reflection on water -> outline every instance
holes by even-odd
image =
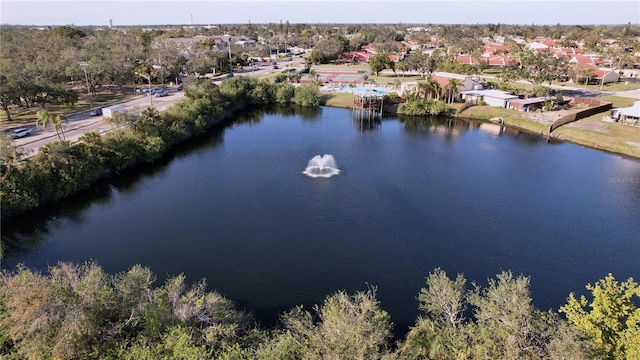
[[[415,298],[428,273],[439,266],[452,275],[459,272],[479,283],[505,269],[531,276],[533,302],[542,309],[558,308],[570,291],[579,292],[611,271],[618,279],[638,275],[637,259],[640,255],[640,180],[640,162],[558,141],[550,145],[541,137],[482,122],[437,118],[385,118],[373,125],[355,125],[352,111],[328,108],[302,113],[294,107],[275,107],[262,111],[258,109],[241,114],[231,126],[212,131],[180,147],[157,163],[117,175],[74,197],[11,220],[1,228],[8,254],[2,266],[11,269],[19,263],[42,270],[60,260],[79,262],[94,259],[110,273],[123,271],[137,263],[150,267],[156,274],[184,274],[195,280],[205,277],[213,288],[256,313],[265,322],[272,321],[281,312],[299,304],[312,305],[338,289],[353,291],[375,284],[384,309],[389,311],[400,332],[414,320],[418,310]],[[330,179],[311,179],[300,172],[317,154],[332,154],[338,161],[341,174]]]

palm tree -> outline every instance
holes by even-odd
[[[415,89],[415,96],[418,98],[426,98],[429,91],[428,84],[425,82],[418,82]]]
[[[59,138],[59,139],[66,140],[64,132],[64,128],[63,123],[65,123],[69,120],[66,117],[58,114],[54,119],[52,124]],[[62,134],[62,137],[60,137],[60,134]]]
[[[311,79],[313,84],[318,88],[322,85],[322,83],[320,75],[314,70],[310,70],[308,74],[309,78]]]
[[[57,135],[60,140],[64,139],[64,132],[63,123],[67,122],[67,118],[61,115],[55,116],[45,109],[42,109],[37,112],[37,117],[36,126],[42,126],[43,130],[47,131],[47,126],[50,124],[53,129],[55,130]]]
[[[440,94],[441,88],[439,84],[435,79],[431,78],[429,78],[426,82],[427,89],[429,98],[432,99],[435,97],[436,100],[439,100],[439,96]]]
[[[463,85],[459,80],[455,79],[450,79],[446,87],[448,96],[447,103],[452,103],[454,98],[455,98],[457,90]]]
[[[43,130],[47,131],[47,127],[50,123],[53,129],[54,116],[48,110],[42,109],[37,112],[37,115],[36,126],[42,126]]]

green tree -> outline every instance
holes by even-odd
[[[534,84],[538,85],[546,82],[551,84],[553,80],[556,80],[566,76],[566,60],[560,58],[556,58],[548,51],[533,52],[529,51],[523,51],[520,56],[521,68],[520,74],[527,80]]]
[[[539,314],[532,304],[529,289],[529,278],[522,276],[514,277],[511,272],[503,272],[497,275],[497,280],[489,279],[488,287],[484,288],[477,287],[469,296],[468,301],[474,309],[476,324],[471,329],[473,338],[472,342],[473,352],[479,357],[512,359],[536,356],[539,349],[536,345],[537,332],[535,319]]]
[[[400,355],[404,358],[443,359],[561,359],[565,358],[578,359],[586,359],[585,346],[578,338],[577,333],[555,314],[542,312],[533,307],[529,291],[529,279],[523,276],[514,277],[510,272],[503,272],[494,279],[489,279],[488,287],[482,288],[474,284],[474,289],[470,291],[465,289],[465,278],[458,274],[455,280],[450,280],[442,270],[437,269],[427,277],[427,287],[422,289],[418,297],[420,309],[424,312],[418,319],[407,335],[406,341],[399,346]]]
[[[0,308],[6,309],[4,316],[0,316],[0,328],[4,328],[14,344],[17,354],[24,358],[78,359],[87,357],[100,334],[105,312],[114,307],[112,293],[108,286],[108,277],[96,264],[86,264],[78,266],[63,264],[50,269],[51,276],[47,277],[23,268],[16,276],[3,275],[0,279]]]
[[[65,116],[59,114],[54,117],[53,122],[53,126],[59,138],[59,139],[64,140],[66,139],[64,132],[64,124],[69,121],[68,120]]]
[[[294,97],[295,93],[295,88],[293,85],[289,84],[281,84],[276,87],[275,100],[277,103],[286,104],[291,102]]]
[[[455,280],[450,280],[444,271],[437,267],[432,274],[431,272],[426,280],[427,288],[422,288],[418,297],[419,305],[419,309],[435,318],[438,318],[449,326],[454,327],[458,327],[464,320],[464,312],[466,308],[465,296],[466,292],[465,285],[467,280],[459,273]]]
[[[424,312],[425,316],[420,316],[407,335],[406,340],[400,347],[400,352],[403,357],[410,358],[448,359],[455,358],[454,354],[463,355],[468,349],[466,334],[464,312],[467,306],[466,297],[467,291],[465,287],[466,279],[459,273],[454,281],[449,279],[444,271],[438,268],[426,278],[427,287],[421,289],[418,298],[420,311]]]
[[[295,89],[295,93],[294,98],[297,105],[309,107],[318,107],[320,104],[320,99],[318,89],[314,85],[308,84],[304,84],[299,86]]]
[[[7,76],[5,68],[7,65],[0,63],[0,106],[4,111],[8,121],[12,120],[11,116],[10,107],[14,105],[21,105],[21,99],[19,87],[15,81],[11,81]]]
[[[284,329],[276,334],[273,339],[260,347],[257,354],[259,359],[379,359],[390,355],[389,350],[392,326],[389,315],[381,309],[375,297],[375,288],[365,292],[359,292],[352,296],[344,292],[339,292],[326,298],[323,305],[313,307],[319,321],[315,322],[312,314],[301,307],[297,307],[285,314],[282,319]]]
[[[440,85],[436,80],[432,78],[428,78],[426,82],[427,90],[427,98],[439,100],[441,89]]]
[[[453,79],[450,79],[445,88],[447,97],[447,101],[448,103],[452,103],[456,97],[458,89],[463,85],[459,80],[455,79],[451,78]]]
[[[334,60],[337,60],[339,56],[343,53],[344,49],[343,43],[339,40],[335,38],[321,39],[313,48],[310,57],[311,62],[318,64],[319,63],[327,63]]]
[[[66,121],[67,123],[67,118],[61,115],[57,115],[55,116],[47,110],[42,109],[37,112],[37,116],[36,125],[41,127],[46,131],[47,127],[50,125],[57,135],[60,140],[64,140],[65,139],[63,126]]]
[[[392,69],[395,73],[395,63],[389,58],[389,54],[385,53],[379,53],[374,55],[369,58],[369,67],[373,73],[377,76],[382,70],[387,69]]]
[[[560,312],[565,314],[568,320],[578,328],[582,335],[592,343],[594,356],[600,359],[640,359],[640,309],[636,305],[640,299],[640,286],[631,278],[621,283],[617,282],[611,273],[604,278],[600,280],[593,285],[589,284],[585,288],[591,292],[591,302],[583,295],[577,298],[572,292],[569,296],[568,303],[560,308]]]
[[[55,120],[55,119],[54,115],[47,110],[43,109],[42,109],[37,112],[37,115],[36,126],[41,126],[45,132],[50,124],[52,128],[55,128],[54,124]]]

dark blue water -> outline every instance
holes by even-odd
[[[300,304],[313,305],[337,290],[364,290],[370,285],[378,287],[378,298],[402,333],[418,314],[416,297],[428,273],[439,266],[453,276],[458,272],[481,285],[504,269],[530,276],[533,303],[544,310],[561,306],[570,292],[584,292],[584,286],[612,273],[618,280],[640,276],[640,161],[564,143],[551,144],[540,138],[486,124],[446,121],[384,119],[380,124],[358,123],[348,110],[323,108],[318,113],[261,113],[207,137],[165,162],[97,187],[88,193],[5,225],[2,234],[10,248],[2,267],[14,267],[18,262],[41,270],[59,261],[96,261],[111,273],[123,271],[136,264],[148,266],[160,277],[184,273],[194,282],[205,276],[210,287],[254,312],[265,323],[275,322],[278,313]],[[301,173],[312,156],[333,154],[342,173],[327,179],[313,179]],[[16,239],[25,240],[28,245],[16,246]]]

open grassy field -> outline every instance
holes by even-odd
[[[638,101],[637,99],[633,99],[624,97],[610,95],[606,95],[604,96],[600,96],[599,99],[603,101],[612,102],[613,107],[616,108],[621,108],[628,107],[632,106],[634,102]]]
[[[524,130],[530,132],[542,135],[548,135],[548,126],[539,123],[528,119],[523,116],[524,113],[497,107],[488,106],[472,106],[464,110],[462,113],[458,114],[459,117],[483,120],[488,120],[492,118],[503,118],[505,125],[513,126]]]
[[[634,90],[640,88],[640,84],[635,83],[631,83],[625,84],[625,82],[621,82],[604,84],[603,86],[599,85],[584,85],[584,83],[562,82],[553,82],[552,84],[562,87],[565,86],[573,88],[578,88],[587,90],[600,91],[619,91]]]
[[[598,149],[621,154],[633,157],[640,158],[640,128],[616,123],[610,123],[602,120],[605,113],[601,113],[570,123],[555,130],[551,136],[555,138]],[[548,125],[529,119],[530,114],[501,108],[486,106],[473,106],[466,109],[457,116],[483,120],[499,117],[504,119],[504,124],[545,136],[549,136]],[[620,104],[632,103],[633,99],[612,97],[603,100],[610,101],[614,100]]]
[[[321,93],[320,100],[322,105],[334,107],[345,108],[352,108],[354,100],[354,95],[349,93]]]
[[[59,114],[68,115],[72,113],[84,111],[91,108],[91,102],[94,108],[104,106],[107,104],[133,96],[133,90],[125,93],[115,92],[105,90],[98,93],[91,99],[86,92],[79,92],[78,102],[73,105],[53,104],[47,104],[46,109],[50,112],[55,115]],[[42,109],[39,105],[29,108],[22,108],[14,107],[10,108],[12,121],[7,121],[7,117],[4,111],[0,111],[0,130],[4,130],[24,126],[30,126],[34,125],[37,119],[37,112]]]
[[[568,124],[557,129],[553,133],[554,137],[590,147],[640,158],[640,127],[636,127],[617,123],[612,123],[603,121],[604,114],[600,113]]]

